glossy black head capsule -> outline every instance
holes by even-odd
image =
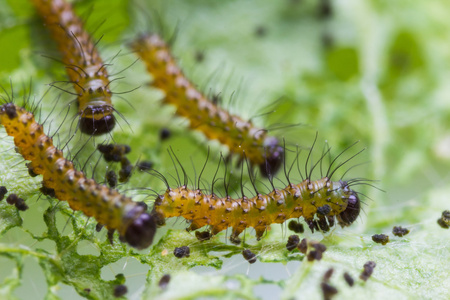
[[[7,115],[10,119],[13,119],[17,117],[18,116],[17,114],[16,107],[14,103],[7,103],[1,107],[2,111],[5,111]]]
[[[82,133],[95,136],[102,135],[108,133],[114,129],[115,125],[115,118],[111,112],[105,111],[103,107],[92,107],[88,109],[93,113],[84,113],[85,116],[81,116],[79,120],[79,127]],[[102,118],[97,119],[93,117],[97,114],[101,114]]]
[[[274,176],[277,173],[284,161],[284,155],[285,149],[280,144],[278,139],[274,137],[267,137],[263,144],[265,152],[264,156],[265,160],[262,164],[259,165],[260,171],[262,175],[267,178],[270,176]]]
[[[156,232],[157,225],[154,217],[148,213],[144,212],[139,215],[128,227],[126,231],[124,236],[124,240],[131,246],[136,248],[140,250],[148,247],[152,244],[154,236]]]
[[[356,193],[352,192],[349,197],[348,200],[346,209],[341,213],[337,216],[338,221],[342,228],[343,227],[350,226],[357,218],[359,216],[361,207],[360,206],[360,201]]]

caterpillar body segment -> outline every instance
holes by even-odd
[[[36,122],[33,114],[12,103],[8,103],[0,106],[0,123],[5,127],[7,134],[14,137],[14,142],[19,152],[25,160],[31,161],[26,165],[32,173],[43,176],[43,185],[46,190],[54,190],[54,196],[61,201],[66,201],[73,210],[82,211],[86,216],[95,218],[99,224],[104,225],[110,232],[118,231],[121,239],[140,250],[151,245],[156,229],[155,217],[146,212],[146,206],[134,201],[129,197],[123,195],[116,190],[107,187],[87,178],[84,173],[75,169],[73,162],[64,158],[63,152],[55,147],[52,139],[44,133],[43,126]]]

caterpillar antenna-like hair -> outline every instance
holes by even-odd
[[[304,178],[302,173],[300,169],[300,164],[298,159],[297,162],[297,169],[299,173],[300,177],[301,176],[303,182],[306,179]],[[297,157],[300,155],[302,150],[300,149],[299,151],[299,145],[296,145],[296,153]]]
[[[247,168],[249,176],[250,181],[253,187],[256,194],[258,195],[260,194],[256,186],[254,176],[251,165],[248,161],[249,160],[246,160]]]
[[[226,179],[227,179],[227,174],[228,164],[225,158],[224,158],[222,153],[220,153],[221,157],[223,158],[225,170],[224,171],[224,177],[223,181],[224,185],[224,189],[226,193],[227,198],[229,195],[228,187]]]
[[[310,179],[311,174],[308,174],[308,166],[309,160],[311,156],[313,150],[318,137],[318,133],[316,130],[316,134],[312,145],[309,151],[306,162],[305,163],[305,175],[307,180],[311,180]]]
[[[82,150],[90,141],[91,139],[94,135],[91,135],[83,145],[72,158],[72,160],[75,160],[78,155]]]
[[[245,197],[243,183],[243,168],[244,164],[242,163],[241,162],[241,166],[240,183],[241,195],[243,199]],[[245,152],[244,150],[243,155],[244,160],[247,160],[245,153]]]
[[[312,173],[316,167],[324,158],[331,149],[330,147],[326,152],[322,152],[322,154],[318,161],[314,164],[310,171],[310,176],[312,176]],[[321,172],[321,178],[323,178],[322,173],[322,169]]]
[[[82,55],[84,63],[84,65],[87,65],[87,61],[85,56],[85,52],[83,47],[81,43],[77,37],[74,33],[75,32],[70,31],[70,32],[72,36],[75,40],[79,46],[81,50],[80,52]],[[67,31],[65,28],[64,31],[65,29],[67,33]]]
[[[330,178],[329,174],[330,174],[331,169],[333,165],[341,155],[342,155],[351,148],[359,142],[360,141],[357,141],[355,142],[346,148],[340,153],[335,157],[329,165],[326,175],[329,179]]]
[[[215,174],[214,174],[211,186],[211,194],[214,195],[214,185],[216,181],[216,177],[219,170],[220,166],[223,156],[221,155],[219,159],[219,162],[217,167],[216,170]]]
[[[197,189],[200,189],[200,185],[201,177],[206,167],[206,165],[208,161],[210,153],[210,148],[208,145],[207,157],[200,173],[198,179]]]
[[[299,157],[298,154],[292,163],[287,174],[287,178],[288,176],[290,179],[290,174],[294,165],[295,163],[296,165],[296,161],[297,161]]]
[[[178,19],[177,22],[173,31],[171,35],[168,39],[168,42],[167,42],[170,47],[172,47],[178,35],[180,28],[180,22]]]
[[[63,120],[58,127],[55,132],[51,137],[53,140],[54,135],[57,133],[58,133],[62,126],[68,116],[70,109],[70,108],[69,106]],[[53,108],[51,113],[50,111],[50,115],[53,111]]]
[[[140,88],[142,86],[139,86],[137,87],[127,91],[121,92],[112,92],[113,95],[120,95],[130,93]]]
[[[170,145],[170,149],[176,160],[181,168],[183,172],[184,181],[183,182],[184,184],[182,185],[187,186],[188,184],[188,177],[184,167],[183,166],[178,158],[174,152],[174,151]]]
[[[330,177],[331,178],[336,171],[341,167],[351,160],[355,157],[362,153],[362,152],[366,150],[366,148],[364,148],[358,152],[343,162],[341,163],[331,172]]]
[[[320,173],[321,178],[323,178],[323,160],[325,155],[323,155],[325,152],[325,154],[328,153],[329,155],[331,148],[332,147],[328,147],[328,151],[326,153],[325,151],[325,147],[329,145],[328,144],[326,140],[322,150],[322,155],[322,159],[318,160],[320,161],[320,167],[319,165]]]
[[[291,184],[288,173],[287,174],[286,167],[286,155],[284,155],[283,158],[283,167],[285,176],[288,182],[288,185],[292,185]],[[283,146],[285,150],[286,148],[286,143],[284,137],[283,139]]]
[[[111,76],[115,76],[125,71],[130,68],[135,64],[137,64],[135,63],[141,59],[139,58],[138,58],[128,66],[117,72],[109,75]]]
[[[144,171],[147,172],[149,174],[158,178],[165,184],[166,188],[166,189],[170,189],[170,186],[166,178],[163,174],[158,171],[154,169],[149,170],[151,171]]]
[[[369,163],[371,161],[365,161],[367,162],[360,163],[353,166],[347,169],[343,174],[340,179],[340,180],[344,180],[343,179],[349,171],[350,171],[355,168]]]
[[[178,180],[177,183],[178,186],[181,186],[181,181],[178,171],[177,167],[171,153],[169,149],[167,149],[167,151],[174,167],[177,175]]]
[[[96,175],[96,170],[101,160],[102,156],[100,155],[98,158],[96,163],[93,169],[91,178],[94,179],[95,173]]]

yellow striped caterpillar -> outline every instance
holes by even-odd
[[[153,75],[153,86],[165,91],[164,103],[176,105],[178,115],[188,118],[190,122],[190,127],[200,131],[209,139],[215,139],[228,146],[231,152],[240,156],[242,161],[245,158],[253,165],[258,165],[262,174],[268,177],[276,173],[283,161],[284,149],[277,138],[268,135],[266,130],[254,126],[251,121],[246,121],[237,116],[231,114],[224,109],[220,108],[199,91],[195,87],[185,76],[176,63],[166,43],[156,34],[141,36],[129,45],[145,63],[148,71]]]
[[[92,40],[88,33],[84,30],[82,22],[73,10],[71,5],[63,0],[31,0],[42,19],[45,25],[50,31],[53,38],[57,43],[70,80],[76,92],[79,114],[79,127],[82,132],[91,135],[101,135],[109,132],[115,127],[115,119],[113,115],[114,110],[111,100],[112,93],[109,88],[110,83],[106,69],[106,64],[104,64],[96,48],[96,44]]]
[[[33,114],[18,106],[13,103],[7,103],[0,106],[0,122],[5,128],[8,135],[14,137],[14,142],[19,152],[25,160],[31,161],[27,165],[32,174],[43,175],[43,185],[45,190],[54,192],[54,196],[61,201],[67,201],[72,209],[82,211],[86,216],[95,218],[99,224],[103,225],[108,229],[110,234],[117,230],[121,240],[138,249],[142,249],[151,245],[156,229],[155,217],[146,212],[146,205],[132,201],[132,199],[121,194],[116,190],[97,183],[92,179],[88,179],[83,172],[76,170],[72,161],[65,159],[62,151],[53,146],[53,140],[45,134],[43,126],[36,122]]]

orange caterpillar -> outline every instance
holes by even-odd
[[[122,195],[118,191],[96,183],[93,179],[88,179],[83,172],[75,170],[73,163],[63,157],[63,152],[55,147],[51,138],[44,134],[43,126],[36,122],[32,113],[28,112],[23,108],[12,103],[8,103],[0,106],[0,122],[5,128],[8,135],[13,136],[16,147],[25,160],[32,161],[27,166],[32,174],[43,174],[43,185],[46,190],[54,190],[55,197],[62,201],[67,201],[73,210],[81,210],[86,216],[94,218],[108,229],[110,234],[117,230],[122,240],[139,249],[143,249],[151,245],[156,229],[156,225],[154,217],[146,212],[146,206],[141,203],[133,202],[131,198]]]
[[[229,146],[230,152],[240,155],[241,159],[247,158],[252,165],[258,165],[262,174],[267,177],[276,173],[283,161],[284,149],[279,143],[278,139],[268,135],[266,130],[254,127],[250,121],[245,121],[237,116],[231,115],[225,110],[217,106],[200,92],[194,86],[177,66],[166,43],[156,34],[141,36],[131,44],[131,47],[147,65],[147,70],[153,75],[153,85],[165,92],[165,102],[176,106],[178,115],[188,118],[190,122],[190,127],[204,133],[208,139],[217,139],[223,144]]]
[[[80,130],[84,133],[92,135],[101,135],[109,132],[115,127],[115,119],[113,115],[114,110],[111,101],[112,94],[109,88],[110,83],[106,69],[106,65],[103,62],[90,36],[83,28],[82,22],[74,12],[71,5],[63,0],[31,0],[45,24],[49,29],[53,38],[57,43],[70,80],[74,87],[77,96],[79,112],[79,124]]]
[[[335,223],[335,217],[341,227],[350,226],[360,214],[360,201],[357,193],[349,187],[358,180],[333,182],[330,178],[335,171],[329,171],[325,178],[314,181],[307,179],[298,184],[289,183],[285,189],[275,189],[267,195],[259,194],[251,198],[244,197],[233,200],[230,196],[222,198],[212,194],[206,194],[200,189],[193,190],[189,189],[185,185],[174,189],[168,188],[166,192],[156,199],[152,213],[155,217],[159,226],[165,225],[165,219],[172,217],[182,217],[190,223],[188,231],[195,230],[205,226],[210,228],[205,232],[195,232],[198,240],[204,240],[230,227],[233,227],[230,240],[235,243],[239,243],[239,234],[247,228],[252,227],[256,233],[257,240],[260,240],[270,224],[277,223],[284,223],[287,219],[303,217],[312,231],[317,230],[328,231]]]

